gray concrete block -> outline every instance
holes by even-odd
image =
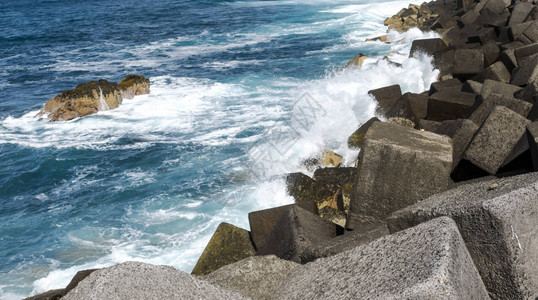
[[[503,106],[515,112],[525,118],[526,118],[532,108],[532,104],[522,100],[517,99],[513,97],[504,96],[496,93],[491,93],[486,96],[483,100],[479,107],[474,111],[470,118],[473,122],[479,126],[481,126],[491,112],[495,106]]]
[[[464,153],[475,134],[478,130],[478,126],[470,120],[466,119],[459,119],[457,120],[449,120],[442,122],[435,132],[435,133],[448,136],[452,139],[453,145],[453,158],[452,171],[459,162],[463,157]]]
[[[448,216],[455,220],[475,264],[490,295],[494,299],[535,299],[538,295],[538,172],[529,174],[464,185],[436,195],[395,213],[388,219],[389,227],[393,232],[411,227],[431,219],[443,216]]]
[[[521,62],[518,62],[518,67],[513,70],[511,78],[510,83],[514,85],[522,86],[538,80],[538,53],[533,55],[527,56],[521,59]]]
[[[218,287],[202,280],[197,279],[190,275],[169,266],[158,266],[137,262],[126,262],[111,267],[98,270],[92,273],[82,281],[62,299],[69,300],[73,300],[86,299],[90,300],[113,299],[131,299],[135,300],[160,299],[224,299],[228,300],[243,299],[250,299],[240,294]]]
[[[275,255],[280,258],[303,264],[324,256],[318,245],[335,237],[340,233],[343,233],[343,228],[335,224],[309,212],[297,206],[293,206],[283,212],[279,221],[277,222],[261,248],[260,247],[255,255]]]
[[[536,121],[528,125],[527,126],[527,135],[529,146],[531,153],[533,168],[536,171],[538,171],[538,122]]]
[[[434,94],[429,97],[428,105],[427,120],[440,121],[455,119],[467,118],[474,108],[476,101],[476,95],[471,93],[463,92],[452,90],[443,90]]]
[[[531,11],[535,6],[531,3],[525,2],[519,2],[514,5],[508,25],[511,26],[517,24],[523,23],[527,18]]]
[[[514,97],[514,94],[520,90],[521,90],[521,87],[489,79],[486,79],[484,82],[480,93],[483,99],[488,98],[490,94],[499,94],[508,97]]]
[[[377,117],[373,117],[359,127],[348,139],[348,147],[351,148],[359,149],[362,145],[364,141],[364,137],[368,129],[374,122],[378,122],[380,121]],[[393,106],[394,104],[395,103],[390,104]]]
[[[275,296],[275,299],[416,299],[488,299],[488,295],[454,222],[448,218],[440,218],[393,235],[378,239],[370,243],[331,257],[319,259],[293,271]]]
[[[433,38],[431,39],[423,39],[415,40],[412,42],[412,46],[410,52],[410,57],[412,57],[418,52],[424,53],[433,56],[436,52],[444,50],[448,47],[446,45],[441,38]]]
[[[479,82],[471,80],[468,80],[463,83],[461,91],[469,93],[478,94],[481,92],[483,84]]]
[[[258,300],[272,300],[280,285],[284,282],[291,271],[302,265],[289,261],[280,259],[272,254],[267,256],[257,256],[248,258],[222,268],[208,275],[199,278],[210,283],[252,298]]]
[[[464,154],[464,158],[485,171],[491,174],[495,174],[503,163],[525,131],[526,126],[530,121],[511,110],[503,106],[495,106],[480,128]]]
[[[453,78],[448,80],[435,82],[430,85],[429,94],[430,95],[431,95],[442,90],[452,90],[461,91],[462,85],[461,81],[456,78]]]
[[[507,68],[502,61],[497,61],[491,65],[486,68],[471,79],[479,82],[483,82],[488,79],[489,79],[506,83],[510,82],[511,73]]]
[[[399,85],[391,85],[393,86],[388,86],[368,91],[368,94],[372,96],[377,102],[376,112],[381,115],[385,115],[389,111],[390,111],[395,103],[402,95],[401,90]]]
[[[420,119],[425,118],[427,113],[428,97],[427,95],[411,93],[406,93],[401,96],[390,111],[385,115],[389,118],[404,118],[410,120],[417,124]]]
[[[454,64],[453,71],[454,77],[460,78],[465,80],[470,78],[479,73],[484,69],[484,55],[481,49],[456,49],[454,55]]]
[[[271,232],[276,224],[280,219],[284,213],[294,205],[288,205],[276,207],[268,209],[250,212],[248,216],[251,232],[251,236],[256,249],[260,249]]]
[[[383,222],[384,218],[392,212],[412,204],[433,194],[447,189],[452,165],[452,142],[450,138],[425,131],[420,131],[405,127],[386,123],[377,122],[371,126],[366,135],[365,142],[359,156],[358,173],[351,197],[350,209],[346,227],[354,229],[374,223]]]

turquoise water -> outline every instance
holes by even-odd
[[[0,138],[0,299],[17,299],[46,290],[65,286],[77,270],[106,266],[129,260],[171,265],[189,273],[219,222],[229,222],[248,229],[247,212],[292,202],[279,175],[294,171],[309,172],[300,166],[302,161],[327,147],[345,156],[345,164],[352,165],[358,152],[347,149],[347,138],[359,124],[374,115],[375,105],[366,93],[370,89],[398,82],[404,91],[423,91],[437,77],[429,58],[407,59],[411,39],[435,36],[414,30],[404,34],[391,33],[392,44],[364,42],[365,38],[385,34],[383,20],[410,2],[358,1],[86,1],[0,1]],[[69,122],[51,123],[33,118],[38,110],[53,96],[80,83],[100,78],[118,81],[131,72],[151,78],[151,94],[124,101],[120,108]],[[342,69],[348,60],[360,52],[370,56],[362,69]],[[404,65],[398,68],[381,59],[385,54]]]

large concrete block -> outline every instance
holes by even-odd
[[[471,80],[467,80],[462,86],[462,87],[461,91],[469,93],[478,94],[480,94],[481,90],[482,90],[483,84],[479,82]]]
[[[255,254],[255,250],[251,240],[249,231],[243,229],[227,223],[221,223],[213,235],[200,257],[192,272],[193,275],[206,275],[216,270],[221,267],[238,261]]]
[[[361,147],[364,140],[364,136],[366,133],[368,129],[374,122],[378,122],[381,120],[377,119],[379,118],[373,117],[359,127],[348,139],[348,147],[357,149]]]
[[[478,130],[478,126],[470,120],[466,119],[459,119],[457,120],[449,120],[442,122],[435,132],[435,133],[448,136],[452,139],[453,145],[453,162],[452,169],[454,169],[459,162],[463,157],[464,153],[475,134]]]
[[[470,78],[479,73],[484,69],[484,55],[481,49],[456,49],[454,55],[454,64],[453,71],[454,77],[460,78],[465,80]]]
[[[248,215],[251,232],[251,236],[256,249],[260,249],[278,221],[286,211],[293,207],[293,203],[292,205],[288,205],[276,207],[268,209],[250,212]]]
[[[432,83],[429,90],[429,95],[431,95],[442,90],[452,90],[461,91],[462,87],[462,85],[461,81],[456,78],[454,78],[444,81],[440,81]]]
[[[518,67],[513,70],[510,82],[511,84],[521,86],[529,84],[532,82],[538,81],[538,54],[535,54],[522,58],[520,62],[518,62]]]
[[[412,45],[410,53],[410,57],[414,56],[416,52],[424,53],[433,56],[436,52],[444,50],[448,47],[446,45],[441,38],[433,38],[431,39],[425,39],[413,40]]]
[[[315,214],[324,206],[331,206],[336,207],[338,190],[328,189],[327,187],[320,184],[303,173],[298,172],[288,174],[286,178],[287,190],[289,195],[293,196],[297,205]]]
[[[197,279],[188,274],[168,266],[158,266],[137,262],[127,262],[107,268],[98,270],[92,273],[82,281],[62,299],[71,300],[87,299],[89,300],[112,299],[131,299],[135,300],[158,299],[221,299],[225,300],[250,299],[241,294],[227,290],[209,283],[205,281]]]
[[[391,232],[395,232],[441,216],[448,216],[455,220],[475,264],[478,269],[491,297],[495,299],[535,299],[538,295],[538,193],[538,172],[528,174],[463,185],[459,187],[431,197],[414,205],[393,214],[388,220]]]
[[[388,86],[368,91],[368,94],[372,96],[377,102],[376,112],[382,115],[384,115],[391,110],[396,101],[402,96],[401,90],[399,85],[391,85],[393,86]]]
[[[410,120],[416,124],[420,119],[425,118],[427,113],[428,97],[427,95],[412,93],[406,93],[400,97],[393,107],[386,115],[387,117],[392,118],[404,118]]]
[[[327,187],[332,190],[340,189],[346,184],[355,182],[355,177],[357,172],[357,168],[351,167],[340,167],[338,168],[320,168],[315,171],[313,175],[313,179],[320,184]]]
[[[452,142],[450,138],[425,131],[420,131],[405,127],[386,123],[377,122],[371,126],[366,135],[365,142],[359,156],[358,172],[353,190],[346,227],[354,229],[383,221],[385,217],[392,212],[412,204],[433,194],[445,190],[448,186],[452,163]]]
[[[258,300],[272,300],[279,287],[285,280],[291,271],[302,265],[289,261],[280,259],[272,254],[267,256],[257,256],[248,258],[222,268],[206,276],[199,278],[213,284]]]
[[[530,121],[511,110],[503,106],[495,106],[480,128],[464,154],[464,158],[485,171],[491,174],[495,174],[503,163],[525,131],[526,126]]]
[[[511,96],[509,97],[494,93],[489,94],[485,94],[487,95],[483,100],[479,107],[474,111],[470,118],[474,122],[478,125],[481,126],[491,112],[495,106],[503,106],[517,113],[523,117],[527,117],[532,107],[532,104],[522,100],[517,99]]]
[[[455,119],[467,118],[474,108],[476,101],[476,94],[452,90],[443,90],[434,94],[429,97],[427,119],[435,121],[441,121]]]
[[[527,126],[527,134],[529,146],[531,153],[532,160],[533,166],[534,171],[538,171],[538,122],[535,121],[528,125]]]
[[[508,25],[511,26],[516,24],[520,24],[524,22],[530,13],[533,8],[536,6],[531,3],[525,2],[519,2],[514,5],[510,18]]]
[[[480,93],[483,99],[487,98],[491,94],[496,93],[494,94],[499,94],[508,97],[514,97],[514,94],[520,90],[521,90],[521,87],[489,79],[486,79],[483,84]]]
[[[370,243],[331,257],[320,259],[292,272],[276,295],[275,299],[444,299],[450,298],[459,299],[489,299],[483,284],[454,222],[448,218],[440,218],[393,235],[378,239]]]
[[[479,82],[483,82],[487,79],[509,83],[511,74],[507,68],[502,61],[498,61],[493,64],[489,66],[472,78],[474,80]]]
[[[283,212],[281,219],[275,225],[262,247],[257,250],[256,255],[275,255],[280,258],[303,264],[324,256],[324,254],[318,246],[318,245],[335,237],[339,234],[343,233],[343,228],[335,224],[309,212],[297,206],[293,206]]]

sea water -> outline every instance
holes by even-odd
[[[436,37],[436,33],[424,33],[414,29],[402,34],[390,31],[391,44],[364,41],[386,33],[383,20],[414,1],[317,0],[313,1],[224,1],[0,0],[0,203],[0,299],[17,299],[48,290],[64,287],[78,270],[104,267],[131,260],[170,265],[189,273],[218,224],[225,221],[248,230],[248,212],[294,202],[287,194],[282,174],[299,171],[310,174],[301,162],[328,148],[344,156],[344,165],[353,165],[358,152],[347,148],[347,138],[357,127],[375,114],[375,103],[367,94],[367,90],[398,83],[404,92],[423,92],[436,79],[438,72],[432,66],[430,57],[407,58],[412,39]],[[125,100],[119,108],[67,122],[49,122],[34,117],[48,99],[81,83],[102,78],[115,82],[132,73],[143,75],[151,79],[151,94]],[[358,52],[369,56],[361,68],[342,68]],[[402,67],[389,63],[384,56]]]

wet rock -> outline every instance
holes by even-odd
[[[443,40],[439,38],[434,38],[430,39],[425,39],[413,40],[412,45],[410,53],[410,57],[412,57],[418,52],[424,53],[433,56],[435,53],[446,49],[447,47]]]
[[[222,299],[231,300],[248,298],[242,295],[213,285],[209,283],[195,278],[188,274],[168,266],[158,266],[137,262],[126,262],[111,267],[98,270],[91,274],[82,281],[62,299],[71,300],[86,299],[90,300],[105,299],[131,299],[135,300],[158,299]]]
[[[377,102],[376,112],[382,115],[384,115],[390,111],[396,102],[402,95],[401,90],[399,85],[391,85],[393,86],[388,86],[368,91],[368,94],[374,98]]]
[[[464,185],[433,196],[427,199],[393,214],[388,220],[391,232],[412,227],[428,220],[443,216],[449,216],[456,222],[473,260],[492,299],[534,299],[538,292],[538,232],[535,227],[538,222],[538,200],[536,191],[538,187],[538,173],[529,174]],[[497,187],[491,188],[494,183]]]
[[[227,223],[221,223],[218,227],[199,259],[191,274],[196,275],[206,275],[218,269],[223,266],[233,263],[255,254],[255,250],[248,231]]]
[[[379,118],[373,117],[359,127],[348,139],[348,147],[354,149],[352,148],[357,149],[361,147],[364,141],[364,137],[368,129],[374,122],[378,122],[381,120],[377,119]]]
[[[424,132],[392,124],[375,122],[366,133],[365,142],[359,156],[359,163],[357,176],[351,199],[350,208],[346,227],[353,229],[373,223],[379,223],[390,213],[414,203],[435,193],[442,191],[447,188],[452,164],[452,143],[450,138],[425,131]]]
[[[501,106],[496,106],[491,112],[480,128],[464,154],[464,158],[490,174],[495,174],[501,166],[505,160],[525,131],[526,125],[531,123],[520,115],[505,107]]]
[[[476,98],[475,94],[451,90],[443,90],[434,94],[429,97],[427,119],[435,121],[441,121],[455,119],[467,118],[470,114],[475,106]]]
[[[275,255],[280,258],[303,264],[324,256],[317,245],[333,238],[339,233],[341,233],[343,229],[337,225],[305,210],[295,205],[285,210],[281,217],[275,225],[262,247],[258,249],[256,255]]]
[[[276,295],[275,299],[439,299],[456,295],[462,299],[488,299],[487,293],[476,269],[454,222],[448,218],[441,218],[393,235],[384,237],[328,258],[323,258],[293,271]]]
[[[354,57],[346,64],[346,68],[353,66],[356,67],[360,67],[368,57],[361,53],[360,53]]]
[[[287,190],[289,195],[293,196],[297,205],[317,215],[319,209],[325,206],[337,207],[338,191],[328,189],[306,175],[298,172],[289,174],[286,176]]]
[[[38,115],[40,117],[45,117],[52,121],[66,121],[92,114],[102,111],[116,108],[122,103],[122,97],[118,85],[114,82],[109,82],[102,79],[98,81],[92,81],[78,85],[75,89],[62,92],[48,101]]]
[[[129,74],[125,78],[121,80],[118,86],[124,99],[132,99],[134,96],[148,94],[150,93],[150,80],[141,75]]]
[[[200,278],[210,283],[232,291],[240,293],[253,299],[262,300],[271,300],[282,283],[284,283],[289,273],[299,267],[299,264],[289,261],[280,259],[272,254],[267,256],[258,256],[250,257],[230,265],[223,267],[216,271],[206,276]]]

